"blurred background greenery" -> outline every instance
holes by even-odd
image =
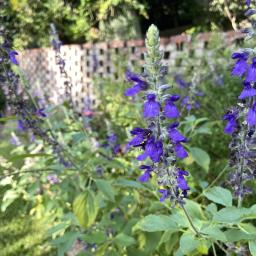
[[[83,43],[87,41],[114,39],[121,39],[142,38],[149,25],[153,23],[157,25],[160,31],[160,36],[169,36],[181,33],[190,29],[197,32],[201,32],[217,30],[224,31],[231,30],[235,25],[236,30],[244,21],[244,17],[243,13],[244,7],[239,0],[230,1],[218,0],[153,0],[149,1],[145,0],[68,0],[46,0],[42,1],[26,0],[10,0],[5,2],[5,8],[1,9],[2,24],[9,32],[14,41],[16,46],[28,48],[40,47],[49,45],[49,24],[54,22],[59,32],[60,38],[64,44],[77,43]]]

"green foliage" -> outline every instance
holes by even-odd
[[[204,192],[204,195],[210,200],[216,203],[226,206],[232,206],[232,195],[230,191],[221,187],[213,187]]]
[[[1,238],[0,240],[1,254],[3,256],[14,256],[18,255],[39,256],[50,256],[56,255],[54,251],[46,242],[46,233],[45,224],[41,221],[37,220],[30,216],[20,216],[18,215],[10,217],[6,215],[4,216],[1,212],[0,216],[1,220],[0,234]],[[16,207],[21,207],[21,204],[16,204]],[[11,211],[16,211],[13,207]]]
[[[146,127],[140,115],[141,99],[129,100],[122,95],[128,86],[126,82],[95,78],[95,91],[100,100],[93,118],[89,120],[89,127],[84,125],[81,117],[74,118],[72,111],[66,106],[49,107],[47,122],[42,122],[43,128],[54,135],[63,147],[66,156],[73,164],[72,168],[63,166],[50,146],[39,138],[31,142],[27,133],[16,131],[15,117],[0,119],[4,125],[1,132],[3,138],[0,143],[0,178],[1,220],[4,224],[0,229],[0,235],[3,231],[4,242],[0,241],[5,256],[20,255],[61,255],[76,250],[77,255],[164,255],[211,255],[214,243],[218,255],[222,255],[229,242],[238,246],[245,245],[255,254],[256,229],[254,221],[256,214],[256,205],[250,206],[253,198],[244,201],[244,207],[238,208],[233,204],[231,193],[227,188],[221,187],[225,176],[229,138],[222,133],[223,125],[221,118],[226,108],[232,104],[238,93],[237,82],[221,69],[221,65],[217,62],[220,55],[227,60],[229,52],[222,49],[214,51],[213,59],[217,64],[216,72],[223,73],[225,86],[215,86],[213,77],[202,80],[198,85],[206,94],[201,100],[201,108],[183,112],[180,124],[181,131],[189,140],[187,144],[189,158],[179,162],[183,169],[189,170],[191,174],[188,180],[191,190],[183,210],[181,207],[171,208],[169,202],[159,203],[159,186],[153,173],[150,182],[141,183],[136,180],[141,173],[135,160],[136,153],[126,151],[125,146],[130,137],[129,132],[132,127]],[[115,156],[110,147],[102,147],[107,141],[107,135],[115,132],[122,150]],[[119,56],[116,62],[119,75],[124,73],[126,66],[126,56]],[[22,145],[16,146],[9,144],[10,134],[15,134],[21,141]],[[48,174],[56,174],[60,183],[49,183]],[[120,1],[107,1],[107,4],[119,5]],[[176,86],[173,90],[185,95],[186,91],[181,91]],[[210,73],[207,66],[202,71],[204,75]],[[17,218],[9,219],[11,213],[17,214]],[[84,6],[89,6],[90,1],[83,1]],[[187,70],[184,75],[188,79],[190,74]],[[76,29],[86,28],[86,23]],[[156,38],[152,30],[152,41]]]
[[[63,41],[66,43],[83,43],[88,40],[102,39],[102,36],[112,36],[112,39],[117,38],[125,34],[120,31],[120,24],[126,22],[129,26],[129,30],[126,29],[126,34],[127,39],[134,38],[138,30],[133,30],[133,25],[137,23],[136,19],[131,19],[131,14],[127,16],[128,12],[123,11],[129,9],[135,18],[136,14],[146,16],[145,4],[130,0],[122,1],[113,0],[105,1],[84,0],[74,1],[55,0],[39,1],[24,0],[20,1],[15,0],[11,0],[6,2],[1,11],[1,15],[5,17],[3,24],[6,29],[9,30],[16,46],[17,47],[40,47],[49,45],[49,27],[50,23],[55,23]],[[96,28],[98,23],[100,23],[99,29]]]
[[[98,212],[96,199],[92,191],[88,190],[89,191],[84,192],[76,197],[76,198],[73,204],[73,210],[81,226],[85,228],[90,227],[94,222]]]

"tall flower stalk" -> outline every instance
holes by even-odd
[[[232,70],[232,75],[243,79],[241,94],[239,96],[237,105],[229,110],[225,115],[223,119],[227,122],[224,131],[227,134],[232,135],[232,140],[230,144],[230,159],[229,164],[232,171],[229,178],[229,183],[232,187],[234,191],[234,195],[238,200],[238,206],[241,207],[243,198],[247,194],[252,193],[252,189],[245,184],[250,180],[255,179],[256,175],[255,167],[256,145],[256,138],[255,134],[256,118],[256,55],[254,49],[246,48],[232,54],[232,59],[236,61]],[[255,35],[255,21],[252,21],[252,27],[243,30],[247,35],[248,40]],[[256,10],[252,9],[248,9],[245,14],[248,16],[255,14]],[[250,4],[249,1],[247,1],[248,8]]]
[[[161,195],[160,202],[168,198],[174,207],[177,204],[183,206],[185,198],[189,189],[185,177],[190,174],[186,171],[180,169],[177,165],[177,159],[182,159],[189,156],[182,145],[188,140],[179,132],[177,118],[179,118],[180,114],[176,104],[180,97],[176,95],[169,93],[171,87],[165,83],[165,76],[167,73],[167,67],[162,64],[163,53],[160,50],[160,42],[158,28],[152,24],[148,29],[145,42],[147,51],[145,55],[145,63],[143,77],[128,71],[126,75],[128,80],[134,83],[132,87],[126,90],[125,95],[133,97],[139,93],[144,92],[144,102],[143,115],[147,124],[147,128],[136,127],[131,132],[133,139],[128,142],[128,147],[140,148],[142,152],[137,158],[138,161],[145,162],[139,167],[143,172],[139,179],[142,183],[148,181],[153,173],[157,176],[157,181],[161,188],[159,191]]]
[[[12,49],[10,42],[6,38],[6,36],[3,32],[1,35],[4,42],[0,45],[1,73],[1,80],[5,89],[6,96],[8,105],[13,113],[17,116],[18,120],[18,125],[20,129],[27,130],[32,130],[33,134],[38,136],[44,140],[47,143],[52,146],[53,151],[58,157],[60,163],[67,167],[73,164],[73,162],[70,158],[65,152],[64,148],[60,144],[52,133],[45,130],[40,127],[43,122],[43,118],[47,118],[43,108],[39,108],[35,105],[34,105],[28,100],[26,98],[30,98],[30,94],[26,95],[23,91],[20,85],[20,77],[15,73],[11,67],[12,64],[18,66],[18,62],[16,58],[18,53]]]
[[[64,83],[65,97],[66,95],[67,100],[74,111],[75,111],[75,107],[72,95],[72,91],[73,85],[71,79],[66,70],[65,65],[65,61],[62,56],[60,51],[61,49],[62,42],[60,40],[56,29],[54,24],[53,23],[50,25],[51,31],[51,43],[53,48],[55,52],[55,61],[59,68],[61,76],[64,78]]]

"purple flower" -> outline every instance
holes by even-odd
[[[26,131],[26,125],[24,121],[22,120],[18,120],[17,123],[17,130],[22,132]]]
[[[182,76],[176,75],[174,77],[175,82],[179,85],[179,87],[183,89],[187,88],[191,86],[191,83],[188,83],[184,81],[181,77]]]
[[[235,76],[241,77],[247,71],[248,67],[247,61],[248,57],[248,53],[238,53],[236,52],[232,54],[232,59],[237,59],[237,60],[234,66],[232,71],[232,75]]]
[[[116,144],[113,148],[113,150],[112,150],[114,155],[117,155],[120,151],[121,153],[121,148],[120,144]]]
[[[244,88],[239,97],[237,98],[240,99],[244,99],[248,97],[251,97],[256,96],[256,89],[252,87],[250,83],[245,81],[244,82]]]
[[[249,8],[250,7],[251,1],[252,0],[246,0],[246,4]]]
[[[182,99],[181,104],[181,105],[186,106],[187,110],[191,110],[192,109],[192,105],[191,105],[189,96],[186,96]]]
[[[177,178],[178,188],[179,188],[184,192],[185,192],[190,189],[187,184],[186,180],[185,180],[184,176],[188,176],[190,174],[186,171],[180,170],[178,168],[177,174]]]
[[[52,184],[56,184],[60,183],[60,182],[57,175],[55,174],[50,174],[47,176],[47,180],[50,184],[54,185]]]
[[[249,109],[247,116],[247,121],[250,126],[252,126],[256,125],[256,103],[255,101],[251,109]]]
[[[13,64],[18,65],[18,61],[17,61],[15,56],[19,54],[15,51],[11,50],[10,52],[9,50],[8,56],[9,54],[9,58]]]
[[[112,134],[107,136],[108,143],[111,144],[115,144],[115,143],[117,139],[116,133],[115,135],[114,133]]]
[[[40,118],[40,117],[44,118],[47,117],[46,112],[45,114],[45,109],[43,108],[39,108],[41,109],[37,109],[35,113],[36,116]]]
[[[166,198],[167,198],[169,194],[168,190],[164,189],[160,189],[158,190],[162,195],[161,199],[160,197],[160,202],[164,202]]]
[[[227,122],[226,127],[225,125],[224,132],[227,134],[233,134],[237,128],[237,123],[236,121],[238,112],[234,110],[224,115],[223,120],[226,120]]]
[[[174,149],[175,153],[178,158],[183,159],[187,157],[188,155],[186,151],[182,145],[181,143],[177,143],[176,145],[175,143]]]
[[[152,136],[151,139],[150,137],[146,143],[145,148],[145,152],[137,157],[138,162],[139,161],[143,161],[148,157],[150,157],[153,162],[155,162],[155,163],[160,161],[161,157],[163,154],[163,146],[162,141],[155,141],[155,140]]]
[[[255,56],[252,60],[252,63],[249,68],[246,79],[247,82],[256,82],[256,58]]]
[[[160,109],[160,105],[159,102],[155,101],[156,97],[154,94],[148,94],[147,96],[147,100],[144,105],[144,117],[147,118],[152,118],[156,117],[159,113]]]
[[[126,78],[129,82],[130,81],[134,82],[134,85],[126,90],[124,94],[126,96],[134,96],[140,92],[140,91],[148,89],[147,88],[147,83],[139,77],[140,76],[136,74],[131,72],[128,70],[126,73]]]
[[[168,132],[169,138],[173,143],[186,142],[187,142],[187,139],[175,128],[178,127],[179,123],[177,122],[174,123],[168,126],[167,130]]]
[[[129,132],[133,135],[135,135],[135,137],[128,143],[128,147],[132,146],[137,147],[137,146],[141,146],[141,145],[150,135],[152,133],[151,130],[147,129],[144,129],[137,127],[132,130]]]
[[[164,114],[167,118],[178,118],[179,116],[179,112],[177,108],[174,103],[175,101],[179,100],[180,96],[178,95],[172,95],[170,98],[165,101],[165,104],[163,112]]]
[[[150,178],[150,174],[153,170],[154,169],[150,166],[146,165],[142,165],[141,164],[140,169],[145,170],[143,174],[139,177],[139,181],[142,182],[147,182]]]

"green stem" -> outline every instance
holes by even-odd
[[[200,233],[194,225],[191,218],[188,213],[184,206],[185,205],[180,204],[180,205],[184,212],[192,228],[196,234],[196,235],[201,236],[201,234]]]
[[[215,241],[215,242],[222,251],[225,252],[226,255],[228,255],[228,251],[217,241]]]

